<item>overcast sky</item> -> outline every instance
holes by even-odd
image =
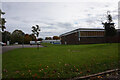
[[[49,36],[53,36],[57,35],[58,36],[63,33],[79,28],[103,28],[102,24],[101,26],[101,21],[104,21],[106,18],[106,12],[109,11],[110,11],[113,17],[113,21],[115,22],[116,26],[117,29],[118,27],[118,4],[117,0],[114,1],[116,2],[103,2],[104,0],[100,2],[90,2],[90,0],[89,0],[85,2],[3,2],[2,5],[2,9],[6,14],[2,17],[5,17],[7,21],[6,25],[7,29],[5,29],[11,32],[16,29],[19,29],[25,32],[26,33],[31,34],[31,28],[32,26],[37,24],[39,25],[41,29],[40,33],[40,37],[45,38],[43,37]],[[6,1],[8,0],[4,0]]]

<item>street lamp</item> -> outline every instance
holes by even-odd
[[[24,33],[22,33],[23,38],[22,43],[22,48],[24,48],[24,36],[25,38]]]

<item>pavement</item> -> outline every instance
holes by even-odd
[[[4,53],[11,50],[18,48],[34,48],[38,46],[36,45],[23,45],[25,46],[21,45],[13,45],[9,46],[2,46],[2,53]],[[44,47],[41,45],[39,45],[39,47]]]

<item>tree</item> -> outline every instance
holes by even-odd
[[[107,22],[103,23],[102,21],[103,26],[105,29],[105,37],[109,37],[114,36],[118,33],[117,32],[115,28],[115,24],[114,26],[115,23],[111,22],[113,21],[112,18],[112,17],[109,11],[107,13]]]
[[[2,40],[4,43],[8,43],[6,42],[11,40],[11,33],[7,31],[3,31],[5,32],[2,32]]]
[[[45,37],[45,40],[52,40],[52,38],[50,37]]]
[[[31,40],[32,42],[32,38],[29,34],[25,34],[24,40],[25,44],[29,44],[30,42]]]
[[[11,39],[12,43],[19,42],[17,43],[22,44],[24,40],[24,37],[25,33],[21,30],[14,30],[12,34]]]
[[[60,37],[57,36],[53,36],[53,40],[60,40]]]
[[[110,38],[111,38],[117,34],[117,30],[115,29],[115,25],[114,24],[116,23],[113,23],[112,17],[109,11],[107,13],[107,21],[106,22],[102,22],[103,26],[105,30],[105,38],[106,42],[109,42]]]
[[[35,36],[38,37],[39,35],[40,28],[39,25],[36,25],[36,27],[34,26],[32,26],[32,31]]]
[[[38,38],[38,41],[42,41],[44,39],[42,38]]]
[[[114,27],[114,23],[110,23],[104,22],[106,23],[103,23],[105,30],[105,37],[111,37],[116,35],[117,33],[116,29]]]
[[[3,32],[5,28],[6,29],[5,25],[6,21],[5,18],[1,18],[1,15],[4,15],[5,13],[6,12],[2,12],[0,8],[0,28],[1,26],[2,30]]]
[[[5,28],[6,30],[5,24],[6,22],[5,18],[2,18],[2,23],[1,24],[2,30],[3,32]]]
[[[40,29],[39,25],[35,25],[37,26],[32,26],[32,31],[34,35],[34,36],[38,37],[39,35]],[[37,47],[39,50],[39,43]],[[37,44],[37,40],[36,38],[36,42]]]
[[[33,35],[35,34],[30,34],[30,36],[32,39],[32,41],[36,41],[36,36]]]

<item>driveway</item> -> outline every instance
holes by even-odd
[[[9,46],[3,46],[2,49],[2,53],[12,50],[18,48],[33,48],[38,46],[36,45],[23,45],[25,46],[21,45],[13,45]],[[39,47],[44,47],[41,45],[39,45]]]

